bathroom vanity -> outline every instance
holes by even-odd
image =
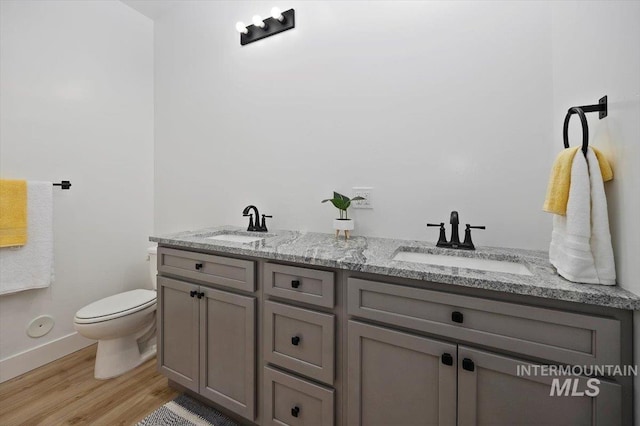
[[[544,252],[481,248],[472,253],[457,253],[422,242],[359,237],[346,241],[329,234],[276,231],[270,234],[248,233],[234,227],[221,227],[150,238],[158,243],[158,367],[173,386],[187,391],[243,423],[266,425],[460,425],[520,423],[606,425],[633,424],[632,377],[607,375],[596,382],[585,376],[550,376],[548,366],[632,365],[632,311],[640,308],[640,298],[617,287],[582,285],[569,282],[556,275]],[[443,265],[438,256],[467,257],[475,269]],[[549,396],[553,385],[561,396]]]

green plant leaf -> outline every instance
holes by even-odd
[[[326,199],[321,201],[323,203],[329,201],[338,209],[345,212],[351,204],[352,199],[342,194],[338,193],[334,191],[334,198],[330,199]],[[354,197],[353,201],[354,200],[361,200],[365,198],[359,197]]]
[[[353,198],[352,197],[351,201],[363,200],[367,199],[359,196],[357,196]]]

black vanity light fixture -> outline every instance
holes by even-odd
[[[295,27],[295,13],[294,9],[290,9],[281,13],[280,8],[274,7],[271,11],[271,17],[264,19],[259,15],[254,15],[252,19],[253,25],[246,26],[243,22],[236,22],[236,29],[240,34],[240,44],[245,45],[262,39],[293,28]]]

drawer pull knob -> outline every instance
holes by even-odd
[[[298,288],[300,285],[300,281],[298,280],[292,280],[291,283],[291,287],[294,288]]]
[[[192,298],[196,296],[197,296],[198,292],[194,290],[193,290],[191,291],[190,292],[190,297],[192,297]]]
[[[468,358],[464,358],[462,364],[463,369],[469,371],[473,372],[475,370],[475,366],[474,362],[470,359]]]
[[[201,263],[196,263],[195,265],[195,269],[197,270],[201,270],[203,268],[203,264]]]
[[[463,315],[462,313],[458,311],[453,311],[451,317],[452,321],[458,323],[463,323]]]
[[[293,336],[291,339],[291,344],[295,346],[298,346],[300,342],[301,338],[298,336]]]
[[[294,406],[291,410],[291,415],[294,417],[298,417],[300,412],[300,408],[298,406]]]
[[[453,359],[452,355],[448,353],[444,353],[443,355],[442,353],[441,359],[443,364],[446,365],[452,366],[453,364]]]

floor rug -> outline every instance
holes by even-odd
[[[137,426],[237,426],[239,425],[216,410],[196,400],[185,395],[180,395],[172,401],[165,404],[150,414],[137,424]]]

